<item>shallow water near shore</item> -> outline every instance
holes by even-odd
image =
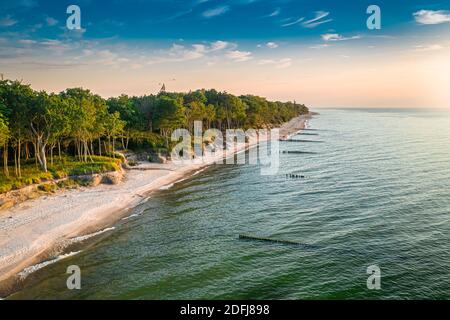
[[[359,109],[355,110],[340,110],[326,109],[309,122],[317,135],[297,135],[294,139],[318,141],[323,143],[297,142],[280,142],[280,151],[295,151],[280,154],[280,170],[277,176],[260,176],[260,167],[249,165],[228,165],[214,166],[165,190],[154,193],[148,201],[131,210],[129,217],[118,222],[114,228],[90,239],[79,253],[57,261],[31,274],[24,282],[24,288],[9,298],[17,299],[279,299],[450,298],[450,162],[450,113],[441,111]],[[67,290],[68,265],[79,265],[82,273],[82,290]],[[381,269],[381,290],[368,290],[366,268],[377,264]],[[241,234],[301,243],[305,246],[238,239]],[[291,173],[305,178],[286,178]]]

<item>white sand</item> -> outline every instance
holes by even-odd
[[[68,239],[93,232],[112,224],[125,214],[126,210],[135,206],[144,199],[146,194],[173,183],[211,163],[215,159],[209,159],[207,163],[182,165],[168,164],[151,164],[141,165],[140,169],[152,169],[150,170],[127,170],[125,180],[117,185],[103,185],[93,188],[84,188],[76,190],[68,190],[53,196],[47,196],[28,201],[6,211],[0,213],[0,281],[9,279],[30,265],[37,263],[48,257],[50,250],[60,247]],[[280,129],[280,137],[285,137],[303,128],[305,117],[298,117],[283,125]],[[236,151],[242,150],[246,146],[240,145]]]

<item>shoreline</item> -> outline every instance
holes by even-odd
[[[8,214],[0,211],[0,297],[5,293],[9,293],[17,284],[18,274],[28,267],[35,265],[63,253],[71,239],[91,234],[111,226],[125,216],[133,208],[149,197],[151,193],[158,191],[195,175],[196,172],[212,165],[218,158],[212,158],[200,163],[192,163],[187,165],[165,164],[142,164],[135,170],[126,170],[124,181],[117,185],[102,185],[95,187],[78,190],[68,190],[56,195],[49,196],[27,201],[7,210]],[[311,119],[311,113],[291,119],[280,127],[280,137],[286,137],[296,133],[304,128],[306,120]],[[254,146],[258,143],[250,143],[235,148],[233,155]]]

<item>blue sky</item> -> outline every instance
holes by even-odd
[[[347,1],[325,0],[274,0],[270,1],[258,0],[118,0],[104,1],[86,0],[70,1],[24,0],[10,1],[2,0],[0,7],[2,18],[8,17],[17,22],[9,31],[24,31],[37,25],[53,23],[63,25],[67,17],[65,10],[69,4],[78,4],[82,11],[82,27],[86,29],[84,36],[90,38],[118,37],[123,40],[143,40],[154,39],[175,40],[179,39],[192,40],[214,40],[218,38],[240,40],[263,40],[269,37],[274,38],[290,39],[294,38],[311,39],[330,29],[345,33],[366,33],[366,8],[373,3],[381,6],[383,29],[379,33],[388,34],[400,32],[421,32],[420,28],[414,28],[413,13],[422,10],[450,10],[450,2],[439,0],[407,0],[371,1],[361,0]],[[39,28],[34,37],[57,37],[61,31],[56,28]],[[313,22],[308,28],[306,23],[322,14],[326,15],[319,22],[325,22],[316,26]],[[303,18],[303,23],[294,23]],[[448,27],[440,25],[438,29]]]
[[[336,81],[360,85],[363,68],[369,77],[376,66],[377,77],[401,76],[402,72],[418,78],[437,67],[427,65],[428,61],[441,61],[445,65],[450,45],[450,0],[386,0],[374,1],[358,0],[348,1],[326,0],[119,0],[102,1],[88,0],[69,1],[23,0],[10,1],[0,0],[0,72],[11,78],[23,79],[38,88],[57,91],[69,86],[89,87],[105,96],[122,93],[141,94],[156,90],[163,81],[174,90],[188,90],[200,87],[212,87],[237,93],[252,92],[278,99],[296,99],[322,106],[337,105],[411,105],[410,101],[394,94],[377,101],[351,96],[352,88],[336,87]],[[80,32],[66,29],[66,8],[71,4],[79,5],[82,15]],[[366,8],[374,3],[381,8],[382,30],[368,30]],[[381,83],[373,80],[360,91],[386,90]],[[327,84],[327,99],[319,99],[321,83]],[[406,73],[399,69],[407,60],[411,64]],[[410,90],[422,85],[418,82],[408,86]],[[299,75],[310,82],[305,83],[297,79]],[[333,74],[342,78],[331,78],[327,73]],[[425,97],[414,99],[422,103]],[[396,92],[407,92],[403,87]],[[420,65],[420,70],[412,64]]]

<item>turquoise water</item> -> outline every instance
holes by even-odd
[[[22,290],[11,298],[100,299],[111,298],[138,299],[281,299],[450,298],[450,113],[434,111],[396,110],[331,110],[324,110],[310,123],[319,135],[299,136],[295,138],[324,141],[320,143],[281,143],[281,150],[310,151],[318,154],[282,154],[280,173],[276,176],[261,176],[258,166],[215,166],[167,190],[159,192],[132,211],[138,215],[117,223],[116,229],[80,245],[81,253],[44,268],[28,277]],[[241,233],[300,242],[311,245],[307,247],[238,240]],[[75,264],[82,270],[82,289],[71,291],[66,288],[66,267]],[[377,264],[381,269],[381,290],[368,290],[366,268]],[[285,179],[290,172],[304,175],[306,179]]]

